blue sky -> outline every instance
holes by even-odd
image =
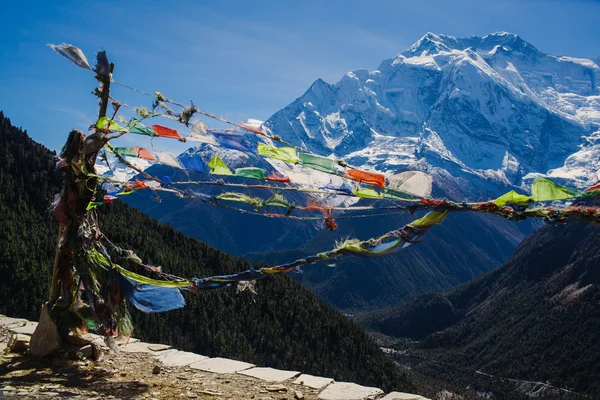
[[[600,56],[600,1],[563,1],[541,0],[507,1],[370,1],[364,0],[226,1],[71,1],[46,1],[14,2],[3,8],[3,22],[0,26],[0,108],[15,124],[27,129],[31,136],[53,150],[61,147],[69,130],[73,128],[85,129],[96,118],[97,100],[90,94],[95,84],[92,74],[71,64],[46,47],[47,43],[71,43],[81,48],[92,63],[96,49],[105,49],[111,61],[116,64],[115,80],[152,92],[158,90],[172,98],[183,101],[193,100],[201,108],[237,121],[243,118],[265,119],[298,97],[318,78],[335,83],[347,71],[362,68],[374,69],[383,60],[403,51],[428,31],[456,36],[484,35],[496,31],[507,31],[515,33],[547,53],[590,58]],[[113,96],[132,106],[149,105],[149,99],[121,88],[114,88]]]

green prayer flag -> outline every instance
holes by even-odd
[[[141,121],[134,119],[132,119],[128,124],[128,129],[130,133],[138,134],[143,135],[154,137],[157,136],[157,133],[151,129],[145,126]]]
[[[124,276],[137,283],[150,285],[153,286],[172,288],[184,288],[190,286],[189,280],[182,280],[166,281],[153,279],[127,270],[116,264],[113,264],[120,274]]]
[[[89,202],[88,206],[86,207],[86,211],[92,210],[93,209],[104,204],[103,202]]]
[[[120,125],[116,122],[106,117],[101,117],[97,122],[96,127],[97,129],[108,130],[111,132],[123,132],[127,130],[126,128]]]
[[[279,148],[261,143],[259,143],[257,151],[259,155],[288,162],[293,164],[297,164],[299,160],[297,153],[296,147],[281,147]]]
[[[138,157],[138,150],[134,150],[134,148],[124,147],[117,147],[113,149],[113,153],[123,156]]]
[[[374,199],[380,199],[384,197],[381,194],[374,190],[370,188],[362,188],[364,189],[359,189],[353,190],[353,194],[356,196],[363,198]]]
[[[532,202],[532,197],[526,195],[520,194],[513,190],[492,201],[498,206],[513,205],[525,206]]]
[[[233,175],[233,174],[219,156],[214,156],[207,165],[211,168],[211,172],[212,174],[223,175]]]
[[[580,197],[580,193],[576,191],[560,186],[549,179],[545,178],[537,178],[532,185],[532,197],[535,202],[562,200]]]
[[[385,198],[397,200],[402,200],[413,199],[417,198],[416,196],[406,193],[387,188],[383,188],[383,198]]]
[[[216,196],[216,200],[223,200],[228,201],[241,202],[249,204],[253,206],[257,209],[261,209],[263,207],[263,203],[261,199],[257,198],[250,197],[246,195],[240,193],[230,192],[226,192]]]
[[[447,208],[446,210],[440,211],[432,211],[427,214],[423,217],[410,223],[409,225],[414,227],[423,228],[427,228],[435,224],[442,222],[448,212]]]
[[[264,180],[265,174],[265,170],[255,167],[246,167],[244,168],[237,168],[235,172],[235,176],[240,177],[248,178],[251,179]]]
[[[335,160],[329,158],[306,153],[299,153],[300,163],[313,169],[323,172],[332,174],[336,174],[335,164]]]
[[[287,201],[281,194],[277,193],[276,193],[263,204],[266,206],[273,206],[287,208],[292,208],[292,205],[289,203]]]

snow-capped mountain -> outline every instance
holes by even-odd
[[[461,188],[454,196],[471,197],[497,191],[498,186],[527,186],[534,174],[546,174],[552,177],[569,179],[573,185],[584,187],[597,181],[600,167],[600,67],[592,60],[545,54],[515,34],[500,32],[481,37],[461,38],[428,33],[406,51],[382,62],[375,71],[359,70],[348,73],[335,85],[318,80],[300,97],[270,118],[263,126],[298,146],[320,154],[341,157],[356,166],[390,172],[407,169],[420,169],[430,171],[442,188],[451,175],[459,179]]]

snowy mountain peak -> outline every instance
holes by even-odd
[[[600,155],[600,142],[594,139],[600,136],[600,70],[594,61],[544,54],[514,33],[498,32],[479,37],[458,38],[441,34],[427,33],[405,52],[385,61],[374,71],[358,70],[345,74],[337,84],[330,84],[319,79],[300,97],[268,120],[264,126],[300,147],[322,154],[343,157],[357,166],[391,172],[411,168],[424,169],[438,175],[441,181],[452,175],[478,187],[463,190],[462,196],[470,196],[496,190],[500,186],[525,186],[532,174],[553,174],[582,186],[595,182],[599,164],[589,158],[591,154]]]
[[[462,51],[466,50],[470,48],[475,52],[479,52],[483,51],[488,52],[499,48],[509,52],[513,51],[517,52],[537,54],[540,53],[536,48],[513,33],[503,32],[492,33],[482,37],[476,36],[465,38],[458,38],[451,36],[440,34],[436,34],[429,32],[407,50],[400,55],[405,57],[409,57],[431,55],[439,54],[443,52]]]

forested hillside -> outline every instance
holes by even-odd
[[[160,314],[143,314],[132,310],[136,336],[148,341],[165,343],[210,356],[224,356],[284,369],[296,369],[307,373],[330,376],[338,380],[348,380],[367,385],[375,385],[387,390],[397,389],[409,391],[416,390],[413,379],[382,354],[374,341],[369,338],[361,327],[315,297],[312,293],[290,278],[278,276],[257,284],[258,296],[245,292],[237,295],[234,289],[225,289],[187,297],[188,304],[184,309]],[[0,313],[37,320],[41,304],[47,299],[57,230],[57,224],[48,210],[58,185],[54,154],[29,138],[25,132],[11,125],[0,111],[0,274]],[[161,265],[165,271],[182,276],[202,276],[232,272],[248,268],[250,264],[240,259],[227,255],[152,219],[120,202],[100,208],[100,225],[103,232],[116,244],[135,250],[139,256],[155,265]],[[218,229],[233,228],[222,226]]]
[[[465,386],[470,385],[488,391],[490,378],[475,371],[506,378],[547,383],[598,398],[600,394],[600,241],[600,227],[591,224],[573,223],[563,226],[548,226],[528,237],[505,265],[445,294],[427,294],[392,308],[360,316],[363,323],[375,331],[397,338],[398,357],[418,371]]]

